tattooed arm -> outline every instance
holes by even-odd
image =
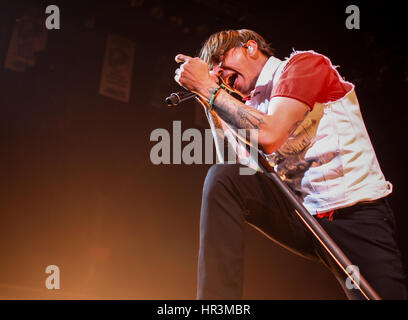
[[[225,90],[221,89],[214,102],[214,111],[227,123],[237,129],[254,129],[258,130],[258,144],[265,153],[271,153],[278,149],[290,136],[304,119],[309,109],[308,105],[295,99],[284,97],[273,97],[270,101],[271,114],[267,115],[251,107],[246,105],[228,94]],[[181,85],[190,90],[199,94],[202,99],[207,101],[207,105],[213,94],[218,86],[216,82],[209,74],[208,65],[199,58],[193,58],[182,55],[177,55],[176,60],[185,61],[176,72],[175,80]]]
[[[273,97],[270,102],[270,107],[273,112],[269,115],[265,114],[251,107],[244,104],[233,97],[222,89],[214,101],[214,111],[225,121],[233,127],[237,129],[258,129],[258,143],[262,148],[265,153],[271,153],[278,149],[294,132],[309,112],[309,106],[295,99],[284,97]],[[201,91],[202,96],[209,100],[217,86],[213,86]]]

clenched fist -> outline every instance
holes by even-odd
[[[209,93],[209,89],[217,87],[217,77],[211,74],[207,63],[206,63],[201,59],[195,56],[195,58],[180,54],[175,57],[176,62],[182,63],[178,69],[176,69],[174,78],[177,83],[185,88],[202,96],[208,99],[210,98],[211,94]]]

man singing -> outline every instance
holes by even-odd
[[[258,144],[268,162],[322,226],[383,299],[406,299],[405,276],[395,235],[396,229],[394,215],[386,197],[392,192],[392,185],[384,178],[364,124],[353,84],[343,80],[328,58],[313,51],[295,52],[283,61],[273,56],[273,51],[261,36],[250,30],[227,30],[211,35],[202,48],[198,59],[178,54],[175,59],[183,64],[176,70],[175,80],[182,86],[198,94],[206,109],[212,128],[218,128],[225,132],[238,129],[256,129],[258,133]],[[197,299],[242,299],[244,245],[244,223],[248,223],[274,241],[297,254],[324,263],[338,279],[349,299],[364,299],[363,295],[357,290],[346,286],[345,276],[300,221],[291,205],[269,178],[259,171],[252,175],[240,175],[240,164],[216,164],[211,167],[204,183],[201,212]],[[244,103],[231,96],[218,81],[218,77],[244,97]]]

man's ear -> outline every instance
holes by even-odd
[[[246,44],[248,55],[251,57],[255,57],[257,55],[258,49],[258,45],[256,41],[252,40],[248,40]]]

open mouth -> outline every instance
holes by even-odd
[[[236,89],[234,88],[235,84],[236,80],[237,80],[238,74],[236,73],[232,73],[231,76],[230,74],[226,80],[227,85],[230,87]]]

